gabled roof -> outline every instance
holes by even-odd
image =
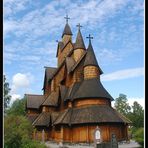
[[[68,87],[67,87],[64,85],[60,85],[60,91],[61,99],[64,100],[65,100],[67,91],[68,91]]]
[[[58,42],[57,53],[56,52],[56,57],[58,57],[58,54],[59,50],[62,52],[66,46],[70,43],[71,43],[72,47],[73,48],[69,51],[72,51],[74,46],[74,42],[73,44],[71,40],[68,40],[65,44],[62,42]]]
[[[66,57],[66,67],[69,75],[69,73],[70,73],[72,68],[76,62],[75,61],[72,57]]]
[[[87,49],[87,52],[84,63],[84,67],[87,66],[95,66],[99,68],[100,74],[102,74],[103,73],[101,69],[98,64],[94,51],[92,46],[91,41],[89,41],[89,45]]]
[[[64,45],[64,43],[60,41],[58,43],[56,56],[57,58],[59,50],[63,49]]]
[[[78,90],[81,84],[81,82],[76,82],[78,83],[75,83],[69,88],[67,90],[64,101],[71,100],[73,100],[74,95]]]
[[[38,114],[29,114],[26,116],[28,120],[32,123],[33,123],[33,121],[40,115]]]
[[[51,126],[57,118],[59,114],[60,113],[54,112],[44,112],[40,113],[40,115],[33,121],[32,125],[37,126],[47,126],[47,128],[50,124]]]
[[[75,44],[74,45],[74,49],[86,49],[85,46],[82,35],[80,29],[78,29],[78,31]]]
[[[111,100],[112,102],[114,99],[112,97],[103,86],[98,78],[92,78],[94,79],[83,80],[77,92],[74,94],[73,99],[84,98],[106,98]]]
[[[35,120],[32,124],[32,125],[37,126],[49,126],[51,117],[51,113],[49,112],[42,112]]]
[[[27,106],[25,107],[35,109],[39,109],[40,106],[45,99],[45,96],[43,95],[39,95],[29,94],[25,94],[25,95],[27,99]]]
[[[105,105],[93,105],[91,106],[79,108],[71,108],[66,110],[62,112],[61,113],[57,118],[54,123],[55,125],[60,124],[66,124],[71,125],[78,124],[95,123],[124,123],[128,124],[129,122],[120,117],[112,107]]]
[[[44,106],[58,106],[59,96],[59,91],[55,92],[51,92],[51,94],[49,94],[49,95],[42,104]]]
[[[66,23],[64,30],[62,34],[62,38],[64,35],[72,35],[72,32],[70,27],[68,23]]]
[[[49,82],[49,79],[50,81],[57,68],[53,67],[46,67],[45,70],[45,74],[44,79],[43,90],[45,88],[45,84]]]

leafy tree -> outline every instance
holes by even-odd
[[[4,113],[5,113],[8,106],[10,102],[11,98],[11,95],[10,97],[9,93],[11,89],[9,88],[9,84],[10,83],[6,82],[6,78],[4,74]]]
[[[22,98],[24,99],[16,99],[13,103],[11,107],[7,110],[7,114],[10,115],[25,115],[26,113],[25,112],[26,98]]]
[[[126,97],[127,96],[123,94],[119,94],[119,97],[115,99],[115,106],[116,110],[120,112],[122,114],[126,116],[130,113],[131,109],[131,108],[127,102],[128,101]]]
[[[144,144],[144,128],[139,128],[136,132],[135,131],[134,138],[143,148]]]
[[[45,145],[41,144],[38,142],[32,141],[31,138],[33,128],[30,122],[23,116],[13,115],[9,115],[4,118],[4,147],[7,148],[35,148],[39,147],[42,148],[46,148]]]
[[[129,117],[132,122],[132,126],[133,124],[134,128],[136,128],[136,129],[144,126],[144,110],[142,106],[136,101],[135,101],[132,106],[132,111],[129,116]]]

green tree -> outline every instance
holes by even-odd
[[[144,128],[141,128],[137,129],[137,130],[134,134],[134,138],[143,148],[144,144]]]
[[[11,96],[9,94],[11,89],[9,88],[9,84],[10,83],[6,82],[6,78],[4,74],[4,114],[6,112],[6,108],[7,109],[11,99]]]
[[[129,117],[132,122],[133,127],[137,129],[137,128],[144,127],[144,110],[142,106],[136,101],[135,101],[132,106],[132,113],[130,113]]]
[[[4,118],[4,148],[39,148],[45,148],[47,147],[43,144],[38,143],[40,142],[32,141],[31,138],[33,128],[31,124],[24,116],[13,115],[9,115]]]
[[[128,100],[127,101],[127,96],[123,94],[119,94],[119,97],[115,99],[115,106],[116,110],[120,112],[122,114],[126,116],[128,116],[129,112],[130,114],[131,108],[127,102]]]
[[[7,115],[25,115],[26,114],[25,109],[26,102],[26,98],[21,98],[23,99],[16,99],[13,103],[11,107],[7,110]]]

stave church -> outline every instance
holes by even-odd
[[[128,127],[131,122],[125,117],[115,110],[111,105],[111,101],[114,100],[108,92],[103,86],[100,80],[100,76],[103,72],[100,67],[97,61],[93,48],[91,41],[92,37],[90,35],[88,36],[89,42],[88,47],[86,47],[83,38],[80,27],[80,24],[77,25],[78,29],[76,38],[75,43],[72,39],[72,32],[68,20],[68,16],[66,16],[66,22],[64,30],[62,34],[61,41],[58,41],[57,46],[57,50],[56,54],[57,60],[57,67],[45,67],[44,79],[43,86],[43,95],[31,94],[24,94],[27,100],[26,105],[26,115],[29,120],[32,124],[34,128],[32,135],[32,138],[38,140],[61,142],[80,143],[94,143],[94,132],[97,127],[99,127],[101,134],[101,138],[103,142],[108,142],[111,138],[111,134],[114,133],[118,141],[128,140]]]

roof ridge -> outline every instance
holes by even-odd
[[[33,122],[32,125],[37,122],[43,113],[42,111],[38,116]]]

